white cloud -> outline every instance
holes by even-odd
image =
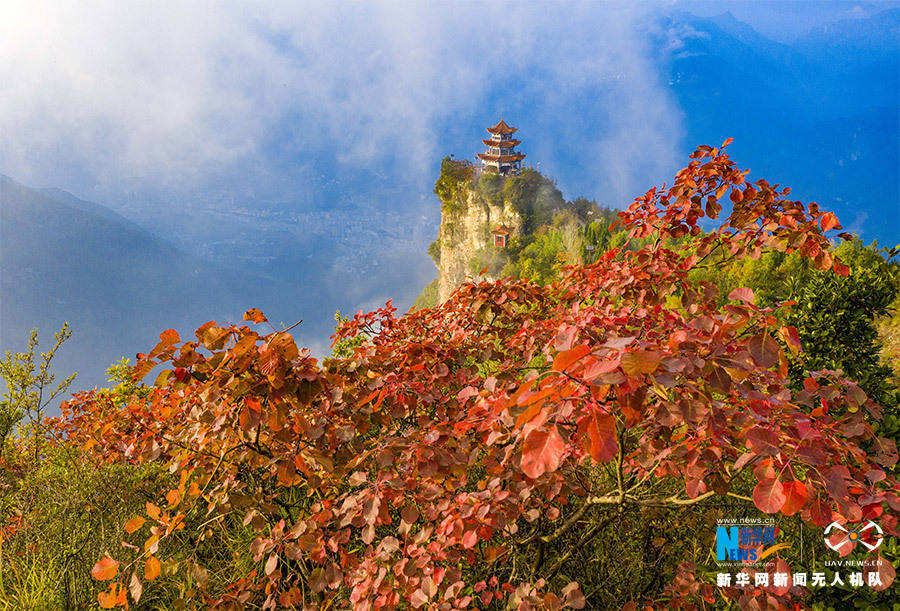
[[[478,115],[495,82],[516,74],[529,84],[523,103],[540,108],[553,130],[532,141],[533,155],[548,168],[561,167],[560,151],[569,146],[584,150],[585,172],[594,174],[613,197],[628,198],[673,168],[680,131],[680,115],[659,83],[654,61],[635,27],[644,11],[619,5],[425,3],[216,3],[127,3],[116,1],[85,3],[51,2],[6,3],[0,14],[0,171],[27,183],[60,186],[84,196],[113,201],[132,191],[153,190],[177,201],[239,171],[250,181],[292,184],[284,175],[303,168],[280,166],[267,157],[273,138],[289,139],[291,151],[309,157],[334,149],[339,166],[375,168],[386,160],[400,160],[408,173],[433,173],[439,130],[448,117]],[[602,131],[586,133],[579,113],[603,111]]]

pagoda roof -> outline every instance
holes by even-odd
[[[499,140],[483,139],[483,142],[486,146],[493,147],[511,148],[521,144],[521,141],[516,139],[510,140]]]
[[[491,231],[492,234],[501,235],[508,235],[511,233],[510,228],[504,225],[500,225]]]
[[[511,162],[523,160],[526,155],[523,153],[516,153],[512,155],[495,155],[484,153],[478,153],[477,157],[484,161],[499,162]]]
[[[486,130],[493,134],[500,134],[507,135],[512,134],[517,131],[518,128],[512,127],[505,123],[502,117],[499,122],[495,126],[486,128],[488,129]]]

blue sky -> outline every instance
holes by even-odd
[[[299,3],[147,3],[139,5],[111,1],[79,5],[55,2],[8,3],[0,14],[0,134],[0,171],[29,185],[58,187],[125,212],[163,232],[175,230],[160,220],[190,201],[279,202],[286,206],[345,205],[339,195],[321,195],[338,189],[348,202],[396,184],[411,201],[382,203],[387,215],[395,205],[421,205],[431,215],[430,186],[442,155],[470,156],[476,152],[483,129],[501,114],[520,126],[528,159],[556,178],[566,195],[595,197],[611,205],[624,205],[643,190],[670,177],[696,143],[695,117],[703,107],[688,107],[671,84],[666,64],[649,38],[660,34],[658,22],[662,14],[683,11],[710,18],[727,10],[765,36],[785,44],[837,20],[866,18],[899,3],[845,2],[471,3],[467,2]],[[741,115],[721,119],[722,134],[740,130]],[[690,30],[672,30],[665,35],[690,37]]]

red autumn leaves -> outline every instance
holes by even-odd
[[[603,413],[598,409],[592,409],[578,421],[577,429],[584,449],[596,463],[604,463],[613,459],[618,453],[618,443],[616,437],[616,420],[611,414]]]
[[[538,478],[546,472],[552,472],[559,468],[566,449],[566,445],[554,426],[547,430],[534,430],[526,437],[521,450],[522,454],[521,465],[523,472],[531,478]]]
[[[560,558],[557,570],[530,557],[534,581],[504,582],[541,539],[563,541],[569,521],[600,504],[623,510],[657,505],[683,511],[715,494],[822,525],[837,516],[852,521],[884,510],[880,518],[889,532],[896,528],[897,483],[886,467],[897,460],[896,446],[874,439],[865,415],[878,410],[857,386],[823,372],[797,393],[788,388],[786,353],[802,357],[798,332],[756,305],[752,289],[738,288],[724,302],[713,286],[694,282],[688,274],[714,252],[739,258],[757,256],[763,249],[796,250],[840,274],[822,232],[839,227],[831,214],[807,208],[761,180],[751,184],[723,153],[706,146],[668,189],[652,190],[619,216],[625,232],[648,241],[604,254],[595,265],[570,267],[551,288],[512,279],[463,286],[443,305],[397,317],[393,306],[357,315],[337,331],[335,340],[365,336],[352,356],[318,362],[285,332],[262,334],[253,326],[208,323],[197,330],[197,340],[182,343],[174,331],[163,332],[158,345],[138,362],[136,377],[164,366],[150,397],[119,410],[85,395],[68,407],[63,432],[106,459],[166,463],[180,485],[123,526],[126,535],[152,529],[128,572],[110,557],[97,562],[95,577],[114,582],[101,602],[121,605],[140,596],[139,564],[147,581],[159,576],[165,559],[166,574],[195,570],[188,562],[166,556],[171,533],[236,510],[255,535],[248,550],[255,567],[207,602],[227,606],[242,597],[261,607],[309,603],[356,609],[511,604],[523,609],[590,606],[576,585],[551,579],[578,568]],[[717,231],[699,232],[699,219],[718,214],[730,189],[734,208]],[[263,313],[250,309],[243,320],[265,326]],[[693,593],[697,582],[682,569],[678,578]],[[124,588],[129,573],[138,586]]]
[[[548,428],[535,428],[537,413],[546,408],[545,404],[560,400],[559,390],[552,385],[539,391],[523,395],[525,404],[529,406],[517,421],[517,425],[529,425],[530,431],[525,437],[521,451],[521,470],[531,478],[539,478],[542,474],[558,469],[567,450],[567,445],[555,425]],[[599,463],[608,462],[617,454],[616,427],[614,416],[595,407],[577,420],[577,436],[584,451]],[[583,371],[588,378],[593,379],[616,370],[621,363],[618,359],[602,361],[595,359],[579,362],[590,353],[590,348],[584,344],[559,353],[553,361],[552,369],[566,375],[567,369]],[[652,360],[641,357],[637,359],[645,369]]]

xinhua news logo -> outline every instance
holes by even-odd
[[[718,562],[739,562],[745,564],[751,564],[761,561],[768,553],[775,544],[775,526],[771,524],[740,524],[728,526],[723,526],[720,521],[716,533],[716,557]],[[764,551],[767,547],[771,549]]]

